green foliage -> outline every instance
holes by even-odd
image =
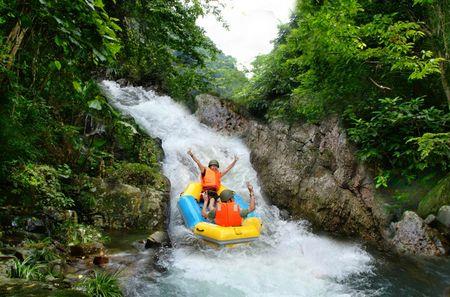
[[[34,264],[41,263],[47,263],[56,260],[60,259],[60,255],[56,251],[55,247],[52,243],[52,239],[48,237],[38,241],[34,241],[29,239],[25,240],[22,244],[23,248],[31,250],[30,259],[30,263]]]
[[[131,82],[155,86],[181,100],[192,103],[194,95],[211,89],[212,80],[209,70],[205,69],[205,61],[217,53],[217,49],[196,23],[197,18],[208,11],[218,14],[214,2],[193,0],[118,1],[88,0],[83,1],[53,0],[38,0],[24,1],[0,0],[0,174],[1,206],[11,204],[23,206],[25,210],[38,216],[43,208],[56,210],[75,209],[81,218],[88,220],[96,201],[94,177],[105,177],[105,168],[113,168],[128,182],[150,183],[157,188],[165,187],[165,180],[159,171],[162,154],[157,142],[148,137],[131,121],[123,118],[108,103],[97,84],[98,78],[126,78]],[[99,242],[106,239],[96,227],[67,222],[50,230],[57,229],[51,236],[68,245]],[[16,263],[13,276],[37,279],[46,273],[53,273],[51,267],[39,267],[58,256],[51,247],[35,247],[31,260]],[[115,280],[99,273],[88,286],[91,296],[119,296],[120,291]],[[229,69],[220,75],[229,77],[233,70],[230,65],[226,65]],[[220,91],[228,91],[227,87],[222,87]],[[215,72],[222,72],[219,66]]]
[[[189,102],[197,90],[204,90],[205,84],[201,76],[196,69],[201,68],[206,57],[216,52],[215,46],[204,34],[202,29],[196,25],[196,19],[212,7],[205,1],[199,1],[157,0],[148,2],[124,1],[115,3],[111,10],[112,15],[120,19],[123,30],[120,36],[126,45],[121,53],[118,64],[113,67],[116,75],[128,77],[132,82],[157,84],[175,98]]]
[[[75,175],[82,173],[93,175],[99,174],[106,163],[112,164],[116,159],[128,159],[135,162],[142,162],[150,166],[158,166],[159,150],[151,140],[145,139],[135,126],[120,118],[119,114],[111,108],[100,91],[93,77],[106,74],[111,77],[124,76],[135,82],[158,85],[173,93],[176,97],[191,101],[196,92],[207,90],[206,73],[200,71],[206,57],[216,53],[215,47],[196,24],[196,19],[207,11],[218,12],[214,5],[199,1],[179,1],[123,2],[83,1],[74,3],[67,1],[6,1],[0,3],[0,58],[0,76],[2,101],[0,111],[0,151],[0,178],[2,187],[7,194],[13,189],[21,202],[33,200],[43,196],[54,201],[41,202],[45,205],[55,203],[62,207],[70,207],[70,201],[65,201],[61,181],[50,176],[55,176],[55,171],[47,168],[49,178],[38,177],[42,172],[29,168],[29,164],[45,164],[56,169],[62,164],[67,164]],[[33,178],[38,181],[27,183],[26,178]],[[38,185],[47,186],[41,190]],[[28,168],[20,173],[22,167]],[[71,193],[78,191],[70,188]]]
[[[441,166],[445,170],[449,168],[450,164],[450,132],[445,133],[426,133],[419,137],[412,138],[407,141],[410,142],[416,142],[418,146],[418,151],[420,154],[420,159],[428,164],[432,164],[437,167],[437,166]]]
[[[80,285],[86,292],[89,296],[96,297],[119,297],[123,296],[119,285],[118,276],[118,272],[111,274],[107,272],[103,271],[94,271],[92,276],[82,281]]]
[[[382,171],[375,177],[374,182],[375,180],[375,187],[378,188],[384,188],[388,187],[388,182],[390,178],[391,173],[388,171]]]
[[[154,140],[144,135],[134,123],[130,123],[130,121],[120,120],[115,122],[114,123],[114,127],[113,134],[116,142],[120,150],[120,154],[122,158],[145,163],[151,166],[156,166],[160,157],[159,152],[160,150]]]
[[[57,253],[55,248],[50,239],[46,237],[46,239],[39,241],[26,240],[22,247],[32,252],[22,261],[15,259],[10,270],[10,277],[19,278],[23,278],[29,280],[43,280],[48,275],[55,277],[61,277],[61,271],[53,268],[57,265],[61,265],[61,256]]]
[[[132,163],[122,162],[120,163],[115,163],[114,166],[107,169],[108,177],[112,177],[125,183],[134,185],[138,186],[143,185],[153,185],[159,188],[164,184],[164,179],[158,168],[153,168],[145,164],[137,163]]]
[[[0,27],[1,39],[5,41],[1,49],[0,78],[3,87],[1,91],[2,103],[0,122],[0,137],[6,141],[0,142],[1,157],[0,177],[5,182],[15,167],[27,167],[29,163],[47,164],[56,168],[63,163],[73,168],[79,165],[84,168],[87,159],[92,160],[92,156],[97,157],[89,148],[89,142],[85,143],[82,135],[87,126],[85,121],[90,113],[101,114],[93,108],[93,102],[100,102],[100,92],[91,76],[93,70],[114,60],[120,46],[116,34],[120,29],[115,20],[109,17],[101,0],[72,3],[68,1],[5,1],[5,5],[0,7],[0,13],[4,19]],[[58,194],[58,189],[46,196],[54,196],[60,206],[70,206],[70,201],[64,202],[64,197]],[[26,189],[33,191],[33,184],[27,186],[24,180],[18,180]],[[34,172],[24,172],[19,178],[31,177]],[[23,198],[30,198],[23,192]],[[58,188],[56,181],[53,185]]]
[[[33,262],[37,262],[46,263],[56,260],[60,259],[60,257],[54,250],[49,247],[44,247],[40,249],[33,249],[31,256],[30,256],[33,260]]]
[[[10,179],[14,187],[13,192],[14,193],[30,199],[28,203],[41,208],[47,206],[54,207],[61,209],[72,206],[74,204],[73,200],[62,192],[61,180],[66,179],[70,176],[71,172],[69,167],[63,166],[56,168],[46,165],[32,164],[28,164],[22,167],[17,167],[12,173]]]
[[[52,241],[51,238],[47,237],[37,241],[29,239],[26,239],[22,244],[23,247],[27,249],[42,249],[47,248],[51,245]]]
[[[389,185],[389,179],[401,172],[406,178],[411,179],[425,169],[446,171],[448,167],[448,148],[447,133],[450,128],[446,97],[450,105],[450,94],[447,65],[449,60],[448,45],[450,38],[449,23],[445,22],[450,12],[450,1],[417,1],[407,0],[382,2],[361,0],[341,0],[337,1],[299,1],[289,24],[281,26],[273,51],[256,59],[254,63],[254,75],[235,99],[246,106],[253,115],[269,120],[282,119],[289,122],[300,121],[318,122],[326,116],[333,114],[341,115],[348,129],[350,139],[358,144],[361,159],[375,164],[378,171],[375,181],[378,188]]]
[[[42,265],[34,263],[32,263],[32,259],[31,257],[27,257],[22,261],[15,259],[13,265],[10,270],[9,277],[14,278],[20,278],[30,280],[39,280],[43,278],[43,274],[41,273]]]
[[[237,63],[235,58],[220,53],[206,60],[204,69],[200,70],[200,72],[208,81],[208,88],[210,93],[213,93],[223,98],[235,99],[244,87],[248,80],[247,79],[244,72],[237,69]]]
[[[363,160],[377,164],[382,168],[386,168],[403,169],[406,174],[415,174],[427,168],[436,168],[446,169],[446,158],[432,159],[423,158],[423,149],[412,146],[410,142],[415,139],[414,135],[421,135],[430,131],[444,131],[450,128],[450,119],[449,115],[434,107],[427,108],[423,108],[424,102],[424,98],[419,98],[407,100],[399,98],[384,98],[377,101],[376,109],[370,106],[371,110],[365,118],[358,117],[350,112],[348,115],[351,120],[351,128],[348,128],[348,134],[351,139],[359,145],[360,149],[358,153],[359,157]],[[389,175],[381,174],[377,180],[377,186],[386,186]]]
[[[73,222],[67,221],[59,227],[59,229],[57,232],[58,236],[66,245],[71,246],[79,244],[87,244],[101,242],[105,242],[109,239],[99,230],[93,226],[75,223]]]
[[[394,95],[404,94],[405,88],[410,88],[411,80],[420,80],[439,73],[439,63],[443,62],[430,49],[418,49],[417,45],[423,40],[425,34],[420,22],[409,21],[406,14],[392,11],[389,6],[374,6],[371,2],[350,0],[327,1],[322,4],[305,1],[298,2],[296,13],[288,31],[281,31],[282,36],[272,53],[258,58],[254,64],[254,75],[248,88],[240,95],[244,98],[259,98],[276,102],[280,100],[287,101],[298,117],[313,121],[317,121],[326,114],[332,112],[341,112],[357,98],[368,98],[378,96],[392,87],[387,87],[396,80],[396,88]],[[401,4],[397,10],[404,8]]]

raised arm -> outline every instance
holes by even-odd
[[[188,153],[188,155],[192,158],[199,168],[201,173],[203,174],[203,173],[206,169],[207,168],[203,165],[201,163],[194,155],[191,150],[190,148],[187,153]]]
[[[235,154],[234,159],[228,166],[227,166],[223,172],[221,172],[222,177],[223,176],[229,172],[234,166],[238,160],[238,158]]]
[[[249,192],[250,198],[249,212],[251,212],[255,210],[255,199],[253,187],[250,183],[251,182],[247,182],[247,187]]]

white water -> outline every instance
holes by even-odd
[[[152,136],[160,138],[165,154],[163,165],[164,174],[171,180],[171,207],[169,232],[175,247],[159,263],[169,270],[165,273],[148,272],[145,268],[127,283],[126,294],[130,296],[362,296],[374,293],[356,291],[348,279],[372,272],[373,258],[357,244],[340,242],[326,237],[313,234],[309,231],[305,222],[286,221],[280,218],[276,207],[268,205],[262,197],[256,173],[250,162],[248,149],[240,139],[222,135],[201,124],[187,109],[166,96],[158,96],[152,91],[146,91],[139,87],[129,87],[121,88],[114,82],[104,81],[102,85],[112,104],[124,113],[132,116],[142,128]],[[236,154],[239,158],[238,163],[222,181],[225,185],[239,192],[246,199],[248,195],[244,182],[249,181],[254,184],[257,201],[257,212],[262,215],[264,229],[260,240],[249,245],[243,245],[230,249],[215,249],[196,240],[184,226],[176,205],[177,198],[188,182],[198,180],[198,169],[186,152],[190,147],[202,162],[207,163],[211,159],[218,159],[223,169]]]

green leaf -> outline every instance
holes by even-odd
[[[117,122],[124,126],[130,129],[133,135],[134,134],[138,134],[138,132],[134,126],[129,123],[123,121],[119,121]]]
[[[81,84],[77,81],[73,81],[72,83],[74,88],[77,92],[82,93],[82,89]]]
[[[94,147],[98,149],[105,145],[106,141],[105,139],[95,139],[92,145]]]
[[[53,61],[55,67],[59,70],[61,69],[61,64],[58,60],[54,60],[56,61]]]
[[[89,109],[90,108],[97,110],[101,110],[102,109],[101,102],[97,99],[95,99],[88,102]]]
[[[106,61],[106,57],[104,55],[94,48],[93,51],[94,55],[101,61]]]

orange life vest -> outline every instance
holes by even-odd
[[[241,226],[242,222],[242,218],[240,214],[240,208],[238,204],[237,204],[233,201],[229,202],[220,202],[217,204],[215,216],[215,223],[220,226],[226,227],[233,226]]]
[[[210,168],[206,168],[205,173],[205,174],[201,176],[201,180],[203,189],[213,190],[217,191],[220,187],[221,183],[221,172],[219,171],[214,171]]]

